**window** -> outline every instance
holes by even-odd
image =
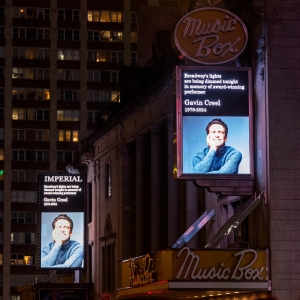
[[[37,180],[37,175],[42,174],[44,174],[43,173],[38,171],[32,170],[26,170],[26,172],[23,170],[12,170],[12,181],[15,182],[36,182]],[[50,172],[48,171],[49,172],[44,171],[44,173],[48,173]]]
[[[14,150],[13,148],[12,153],[12,160],[15,161],[49,161],[49,151],[47,150],[22,150],[18,149]]]
[[[37,195],[36,191],[19,191],[12,190],[12,202],[21,202],[32,203],[36,203],[37,201]]]
[[[25,19],[23,18],[30,19],[42,19],[49,20],[50,18],[50,9],[46,8],[31,8],[17,7],[13,7],[13,18],[18,18]]]
[[[36,212],[16,212],[12,211],[11,214],[11,221],[12,223],[25,224],[35,224],[36,222]]]
[[[4,38],[5,36],[4,26],[3,28],[1,25],[0,30],[0,38]]]
[[[57,59],[60,60],[80,60],[80,50],[78,49],[58,49],[57,52]]]
[[[123,13],[119,11],[88,11],[88,17],[87,15],[88,22],[123,22]]]
[[[13,108],[12,111],[12,120],[25,120],[25,109],[23,108]]]
[[[50,56],[49,58],[49,49],[45,48],[38,48],[37,51],[37,59],[42,59],[49,60]]]
[[[37,19],[43,19],[47,20],[50,19],[50,9],[38,8],[37,9]]]
[[[56,140],[61,141],[74,142],[78,142],[79,138],[79,131],[75,130],[58,130],[58,139]]]
[[[11,235],[11,244],[23,244],[34,245],[36,242],[36,238],[35,233],[21,232],[12,232]]]
[[[88,73],[87,79],[88,81],[101,82],[118,82],[118,71],[95,71],[89,70]]]
[[[79,37],[80,35],[79,30],[63,29],[58,29],[58,39],[61,40],[68,40],[79,41]]]
[[[4,140],[4,128],[0,128],[0,140]]]
[[[36,131],[36,140],[39,141],[50,141],[50,130],[45,130],[39,129],[37,130]]]
[[[35,254],[11,254],[11,265],[35,265]]]
[[[4,54],[4,47],[1,47],[0,45],[0,58],[4,58],[5,57]]]
[[[50,114],[49,110],[35,109],[14,108],[13,108],[12,111],[12,120],[33,120],[48,121],[50,118]]]
[[[90,90],[88,91],[87,92],[87,101],[96,102],[105,102],[116,101],[117,98],[119,103],[119,92],[117,91],[96,91]]]
[[[137,23],[137,13],[135,12],[131,12],[130,16],[131,18],[131,23]]]
[[[123,62],[123,51],[114,51],[102,50],[96,51],[88,50],[87,53],[88,54],[87,59],[88,61],[101,62]]]
[[[58,100],[63,101],[79,101],[80,99],[80,91],[78,90],[57,90]]]
[[[12,79],[26,79],[45,80],[49,80],[49,76],[50,72],[49,69],[40,69],[22,68],[13,68],[12,75]]]
[[[50,120],[50,114],[49,110],[45,110],[37,109],[36,112],[36,120]]]
[[[98,114],[98,112],[96,111],[88,111],[88,116],[87,118],[88,122],[97,122]]]
[[[59,9],[58,12],[58,20],[75,21],[79,21],[80,19],[80,14],[79,10],[65,10]]]
[[[49,39],[49,29],[43,28],[13,28],[13,38],[30,39]]]
[[[130,56],[131,62],[132,63],[137,63],[137,53],[135,52],[131,52],[131,58]]]
[[[79,121],[79,110],[58,110],[57,113],[57,121]]]
[[[22,129],[13,129],[12,132],[12,140],[18,140],[22,141],[26,140],[26,130]]]
[[[2,108],[0,108],[0,120],[4,120],[4,109]]]
[[[2,149],[0,149],[0,159],[1,161],[4,160],[4,150]]]
[[[117,51],[112,51],[111,54],[111,61],[114,62],[123,62],[123,52]]]
[[[95,41],[114,42],[122,42],[123,40],[123,32],[115,31],[102,31],[92,30],[88,30],[88,41]]]
[[[60,162],[72,162],[73,158],[73,152],[71,151],[57,151],[57,161]]]
[[[12,92],[13,98],[14,99],[19,99],[38,100],[50,100],[50,93],[49,89],[34,89],[26,88],[28,89],[22,88],[13,88]]]
[[[130,42],[133,43],[137,43],[137,32],[131,32],[130,35]]]
[[[77,81],[80,81],[80,70],[74,70],[58,69],[57,72],[57,80]]]
[[[5,16],[5,8],[4,7],[0,7],[0,18],[4,18]]]

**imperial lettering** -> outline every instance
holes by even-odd
[[[177,257],[178,259],[185,251],[186,255],[182,264],[176,276],[176,279],[208,280],[206,279],[215,280],[263,280],[263,275],[264,267],[258,268],[252,268],[252,265],[256,262],[257,258],[257,252],[252,249],[246,249],[241,251],[234,254],[234,259],[235,257],[240,258],[236,261],[234,269],[231,268],[225,265],[225,263],[220,263],[218,267],[204,268],[201,267],[201,260],[200,256],[191,251],[188,247],[184,247],[178,252]],[[247,264],[244,263],[247,257]]]
[[[45,176],[45,182],[81,182],[83,181],[81,177],[82,176],[58,176],[55,175],[51,176]]]

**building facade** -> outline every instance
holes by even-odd
[[[254,178],[252,195],[239,194],[239,190],[226,195],[210,191],[205,187],[197,186],[191,181],[173,179],[175,128],[175,103],[174,65],[192,65],[187,59],[172,60],[173,52],[159,52],[161,61],[153,62],[148,71],[161,70],[148,88],[143,89],[135,99],[110,119],[85,141],[81,153],[81,162],[87,166],[88,182],[90,189],[90,221],[88,225],[88,236],[90,247],[89,264],[91,268],[90,276],[95,284],[95,298],[107,293],[115,299],[122,284],[119,261],[154,253],[173,246],[176,241],[194,222],[205,211],[215,210],[215,215],[187,245],[191,248],[204,248],[216,235],[221,234],[220,229],[252,198],[263,195],[257,207],[248,213],[245,219],[211,248],[225,249],[239,245],[249,248],[268,250],[268,286],[264,291],[254,289],[238,291],[232,288],[227,295],[212,293],[205,289],[197,290],[193,297],[209,297],[215,299],[254,299],[258,297],[266,298],[273,295],[280,299],[298,300],[300,296],[299,285],[299,219],[298,144],[292,136],[299,133],[298,111],[300,102],[298,85],[299,69],[299,34],[294,30],[299,24],[299,3],[295,1],[215,1],[216,6],[228,9],[245,21],[249,34],[249,43],[243,54],[236,60],[226,65],[238,68],[243,66],[252,68],[253,122]],[[213,5],[212,1],[183,1],[179,3],[180,15],[177,21],[186,13],[198,7]],[[126,298],[143,297],[168,298],[165,293],[152,293],[146,289],[140,294],[126,294]],[[169,298],[193,296],[186,291],[172,294]],[[169,72],[163,68],[163,63],[169,58]]]
[[[137,12],[140,6],[148,7],[148,1],[127,0],[106,2],[85,0],[65,1],[48,0],[34,1],[2,0],[0,4],[0,95],[0,162],[1,234],[0,299],[20,299],[16,287],[33,282],[74,282],[74,272],[50,272],[37,269],[37,249],[38,233],[37,175],[47,173],[65,173],[67,167],[73,160],[78,141],[92,133],[120,104],[120,96],[119,70],[124,66],[134,66],[138,65],[137,48]],[[161,2],[162,10],[175,6],[176,1]],[[141,57],[141,61],[151,59],[151,51]],[[143,46],[149,45],[151,50],[151,41],[145,40]]]

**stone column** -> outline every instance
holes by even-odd
[[[137,136],[136,139],[136,218],[135,216],[136,224],[136,251],[135,255],[138,256],[143,254],[143,248],[144,240],[143,242],[144,232],[144,202],[145,178],[144,174],[145,170],[144,166],[145,156],[145,140],[143,136]]]
[[[122,180],[121,184],[122,188],[122,244],[122,258],[128,258],[132,256],[134,247],[133,248],[134,242],[133,238],[134,224],[133,205],[132,201],[133,197],[133,184],[131,174],[132,176],[131,163],[131,156],[130,149],[126,146],[122,146],[120,150],[121,150],[122,165]]]
[[[160,184],[160,163],[159,165],[160,157],[160,128],[157,126],[153,126],[151,129],[151,252],[155,252],[160,250],[160,193],[159,188]]]
[[[174,146],[173,142],[174,138],[173,115],[167,115],[168,145],[168,246],[172,246],[176,242],[179,237],[178,222],[178,203],[177,186],[177,182],[173,179],[174,159]]]

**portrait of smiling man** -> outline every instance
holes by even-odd
[[[60,214],[53,220],[52,225],[52,241],[47,245],[42,248],[41,253],[41,268],[78,268],[82,266],[83,254],[83,246],[78,242],[71,239],[73,231],[73,221],[68,215],[64,214]]]
[[[198,153],[194,157],[192,161],[193,169],[193,173],[198,174],[237,174],[242,157],[241,152],[232,147],[224,145],[227,141],[228,133],[228,127],[225,122],[220,119],[216,118],[209,122],[206,128],[207,137],[206,138],[207,147],[206,147]]]

